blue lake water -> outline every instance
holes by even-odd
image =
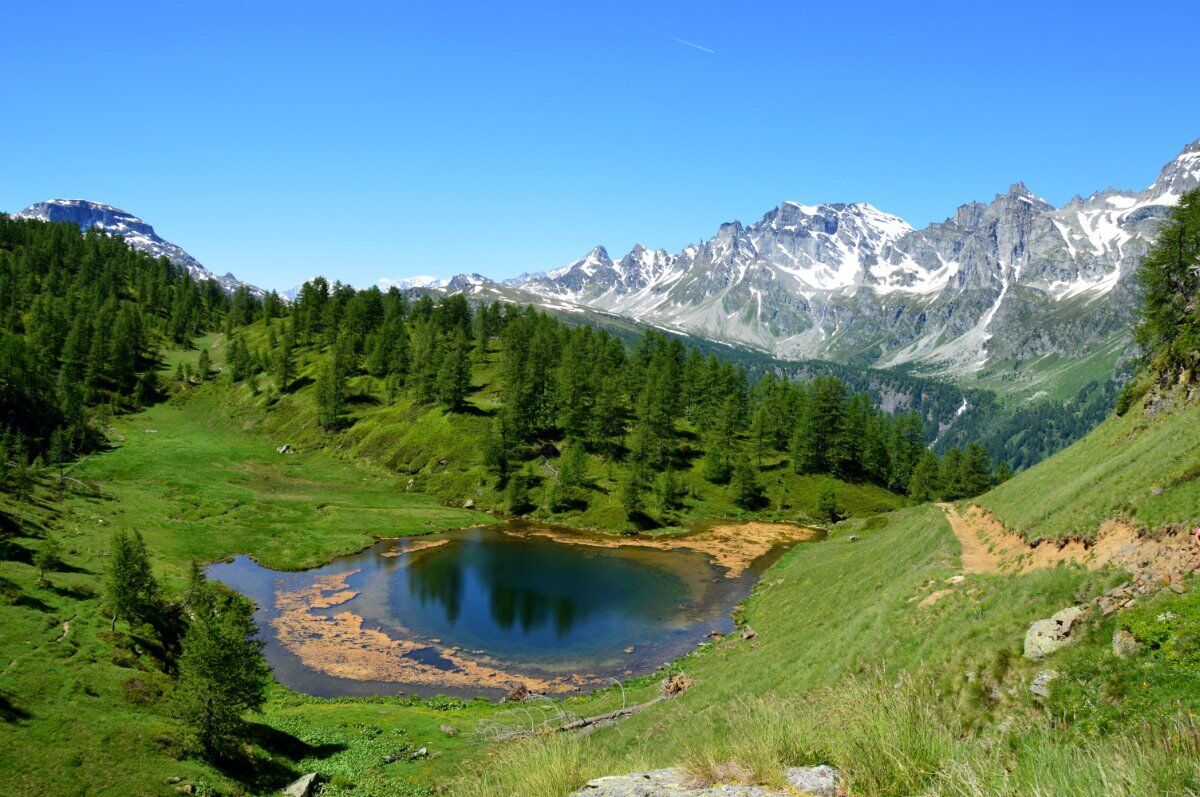
[[[709,632],[729,632],[733,626],[730,614],[774,555],[767,555],[736,579],[696,551],[570,544],[529,533],[537,528],[515,524],[505,529],[480,528],[383,542],[310,571],[287,573],[266,569],[245,556],[209,567],[208,575],[249,596],[259,606],[256,615],[268,660],[280,682],[301,692],[329,696],[412,693],[495,696],[504,692],[506,682],[576,678],[573,690],[648,672],[694,648]],[[313,586],[325,585],[317,595],[327,601],[310,599]]]

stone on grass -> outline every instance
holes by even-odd
[[[1139,644],[1131,632],[1125,629],[1117,629],[1114,633],[1112,639],[1112,650],[1114,655],[1118,657],[1125,657],[1137,654],[1140,648]]]
[[[315,772],[311,772],[304,775],[285,788],[281,793],[286,797],[311,797],[315,794],[319,781],[319,775]]]
[[[572,797],[779,797],[807,794],[813,797],[835,797],[839,792],[840,775],[830,766],[789,768],[786,773],[787,789],[779,790],[765,786],[725,783],[709,786],[697,785],[680,769],[666,769],[600,778],[590,781],[581,789],[573,793]]]
[[[790,787],[813,797],[836,797],[839,792],[839,786],[841,779],[840,772],[826,764],[813,767],[797,767],[789,768],[786,773],[786,782]]]
[[[1033,680],[1030,686],[1030,691],[1033,695],[1045,699],[1050,697],[1050,683],[1059,677],[1059,673],[1057,670],[1049,669],[1038,673]]]
[[[1040,659],[1075,640],[1070,636],[1073,627],[1083,614],[1084,608],[1077,606],[1071,606],[1057,612],[1048,619],[1036,621],[1028,629],[1024,643],[1024,657],[1031,659]]]

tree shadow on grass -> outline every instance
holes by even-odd
[[[8,694],[0,692],[0,721],[11,723],[15,723],[29,719],[33,715],[16,705]]]
[[[346,749],[344,744],[311,745],[293,735],[264,723],[250,722],[244,726],[245,740],[262,749],[268,757],[247,756],[241,751],[235,751],[213,762],[222,773],[244,785],[253,793],[276,793],[303,774],[285,761],[298,761],[305,758],[325,758]]]

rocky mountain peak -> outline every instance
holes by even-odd
[[[255,296],[263,297],[265,292],[240,280],[228,273],[219,278],[181,247],[160,237],[151,225],[131,213],[113,206],[82,199],[52,199],[31,205],[15,215],[19,217],[51,222],[69,222],[85,230],[96,228],[112,235],[122,237],[131,248],[158,257],[166,257],[172,264],[197,280],[214,280],[230,293],[242,287],[248,287]]]

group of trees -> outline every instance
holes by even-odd
[[[510,511],[530,510],[531,461],[563,454],[547,499],[553,512],[578,503],[588,453],[626,464],[619,497],[631,517],[652,502],[667,512],[678,500],[677,472],[701,457],[704,476],[714,484],[729,484],[735,502],[750,509],[764,502],[760,468],[785,456],[798,474],[830,474],[849,481],[873,483],[900,493],[953,498],[993,479],[990,457],[977,446],[938,457],[927,450],[927,421],[915,412],[889,414],[877,409],[866,392],[853,393],[835,376],[819,376],[806,383],[767,373],[751,384],[745,368],[683,344],[679,338],[649,331],[629,347],[617,337],[587,325],[569,324],[531,308],[491,302],[472,307],[460,294],[436,301],[425,295],[412,302],[400,291],[357,290],[316,279],[302,287],[296,302],[268,327],[267,349],[253,354],[234,334],[226,364],[234,380],[275,368],[277,388],[286,391],[295,373],[294,358],[301,349],[317,353],[315,392],[318,424],[331,430],[343,425],[348,379],[368,375],[381,382],[387,402],[404,393],[417,403],[439,404],[450,411],[467,409],[473,363],[494,359],[502,399],[493,416],[484,459],[507,494]]]
[[[23,466],[37,458],[56,464],[94,443],[92,415],[135,407],[152,401],[160,389],[156,378],[157,352],[163,343],[178,343],[221,322],[232,302],[215,282],[198,283],[161,258],[156,259],[131,249],[120,239],[92,230],[82,234],[75,224],[16,219],[0,213],[0,481],[9,469]]]
[[[147,549],[140,534],[118,531],[112,536],[105,578],[104,601],[114,631],[119,620],[127,623],[132,631],[140,629],[163,636],[179,633],[182,624],[182,640],[174,660],[161,662],[167,671],[174,673],[173,705],[208,757],[220,756],[241,729],[243,714],[263,706],[270,675],[257,634],[249,601],[207,582],[194,564],[187,589],[177,602],[168,604],[153,574]]]

